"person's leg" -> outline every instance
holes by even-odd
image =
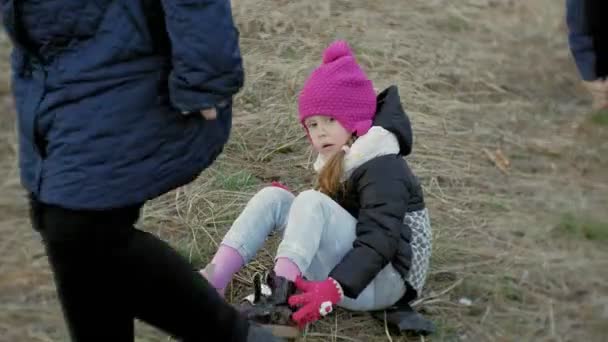
[[[55,275],[59,295],[73,341],[133,341],[133,318],[137,317],[185,342],[209,340],[234,341],[246,341],[249,324],[232,306],[222,300],[214,289],[190,266],[188,262],[169,246],[153,235],[136,230],[133,226],[139,216],[139,207],[95,212],[74,211],[38,204],[33,214],[35,225],[42,234]]]
[[[128,246],[124,251],[124,265],[128,271],[134,288],[131,296],[131,300],[135,317],[161,329],[184,342],[205,341],[246,341],[248,324],[231,305],[225,302],[204,277],[194,270],[186,260],[167,244],[152,234],[136,230]]]
[[[596,76],[601,79],[606,79],[608,76],[608,29],[605,24],[606,14],[608,10],[608,5],[605,1],[587,0],[584,5],[586,17],[593,42],[593,48],[595,55],[595,68]]]
[[[114,211],[113,215],[101,217],[95,213],[72,211],[52,206],[48,206],[32,200],[31,204],[33,227],[41,233],[53,273],[58,295],[72,341],[133,341],[133,317],[128,304],[128,296],[124,288],[126,281],[117,276],[115,260],[107,255],[107,248],[121,240],[130,233],[129,225],[131,216],[137,216],[138,207]],[[98,225],[102,221],[108,224],[105,228]]]
[[[253,196],[239,216],[234,222],[222,242],[220,247],[211,262],[205,269],[204,273],[215,288],[222,292],[234,275],[246,263],[253,259],[268,237],[274,231],[280,231],[284,229],[289,211],[294,198],[290,192],[278,187],[266,187]]]
[[[427,209],[407,213],[404,219],[404,224],[408,226],[412,232],[412,241],[411,243],[412,255],[411,269],[406,278],[408,283],[420,294],[425,284],[430,264],[430,260],[432,249],[432,234],[429,215]],[[341,306],[354,311],[372,311],[384,309],[394,304],[405,295],[407,288],[400,274],[389,264],[376,276],[372,282],[362,293],[358,298],[354,300],[347,298],[340,304]]]
[[[317,191],[307,191],[302,193],[295,199],[291,209],[282,241],[277,251],[277,260],[288,260],[295,264],[305,277],[311,280],[325,280],[331,271],[351,249],[356,236],[356,228],[357,220],[338,204],[329,197]],[[365,311],[394,304],[405,293],[405,284],[399,273],[389,263],[376,277],[356,299],[345,298],[340,305],[352,310]]]
[[[406,291],[406,285],[400,273],[389,263],[385,268],[380,271],[372,281],[362,292],[357,298],[350,298],[346,297],[338,305],[349,310],[356,311],[373,311],[387,308],[394,304],[402,298]]]
[[[291,262],[308,278],[312,280],[320,280],[326,278],[329,273],[351,248],[356,236],[355,230],[357,222],[355,218],[329,197],[319,191],[309,190],[301,193],[296,197],[290,210],[283,238],[277,250],[276,259],[277,263],[287,260]]]

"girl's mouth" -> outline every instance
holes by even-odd
[[[323,144],[322,147],[323,149],[333,146],[333,144]]]

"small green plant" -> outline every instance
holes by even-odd
[[[571,214],[565,214],[556,228],[557,232],[594,241],[608,241],[608,222],[601,222],[586,218],[581,218]]]
[[[244,171],[240,171],[235,173],[221,175],[218,179],[220,183],[220,187],[225,190],[232,191],[240,191],[245,190],[252,187],[256,185],[258,181],[250,172]]]
[[[450,15],[447,17],[438,19],[434,19],[432,23],[440,30],[451,32],[460,32],[469,31],[473,29],[472,24],[465,19],[459,16],[454,15]]]
[[[489,210],[500,211],[507,212],[511,210],[510,206],[509,205],[505,200],[498,198],[493,198],[488,201],[485,205]]]
[[[436,331],[433,337],[440,341],[459,341],[458,333],[458,329],[454,326],[446,319],[433,320],[436,326]]]
[[[300,55],[301,55],[295,48],[290,46],[291,47],[288,47],[282,51],[280,57],[285,59],[292,60],[299,60]]]
[[[500,285],[501,295],[507,300],[517,302],[524,302],[524,295],[521,287],[517,285],[513,279],[509,277],[504,277]]]
[[[603,109],[596,112],[592,115],[591,120],[594,124],[604,126],[608,126],[608,109]]]

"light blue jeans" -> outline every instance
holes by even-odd
[[[356,237],[356,226],[357,220],[338,204],[325,194],[312,190],[304,191],[296,197],[286,190],[276,187],[266,187],[254,195],[238,218],[234,222],[222,243],[239,251],[246,263],[253,259],[271,233],[278,232],[284,234],[275,257],[286,257],[297,265],[305,277],[311,280],[325,280],[331,271],[342,259],[351,248]],[[402,276],[389,263],[375,278],[357,298],[345,298],[339,305],[349,310],[362,311],[380,310],[392,305],[404,295],[406,289]]]

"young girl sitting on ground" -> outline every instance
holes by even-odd
[[[386,309],[406,297],[410,300],[417,297],[425,282],[431,251],[431,234],[430,223],[420,184],[404,159],[412,150],[412,132],[409,120],[402,108],[397,88],[392,86],[376,96],[372,83],[358,65],[346,41],[336,41],[324,51],[323,62],[307,80],[299,97],[299,118],[318,156],[313,168],[318,174],[318,189],[305,191],[296,196],[286,189],[278,186],[264,188],[253,197],[233,224],[211,262],[202,272],[222,294],[235,273],[253,258],[272,232],[281,232],[283,237],[276,255],[274,270],[266,280],[271,293],[262,299],[277,310],[292,307],[300,307],[291,317],[299,325],[313,322],[332,311],[334,304],[357,312]],[[270,314],[266,305],[263,313],[249,310],[250,316]]]

